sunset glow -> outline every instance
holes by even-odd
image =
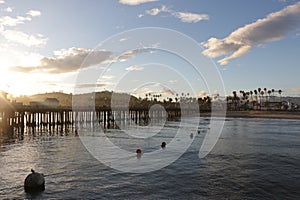
[[[296,66],[299,62],[300,42],[299,32],[300,2],[294,1],[255,1],[224,3],[213,1],[206,2],[194,1],[187,3],[176,1],[142,0],[106,1],[96,3],[74,2],[66,1],[57,3],[51,2],[37,3],[33,1],[22,2],[14,1],[0,1],[0,89],[15,95],[40,93],[56,91],[73,92],[77,75],[80,70],[96,66],[103,69],[110,61],[118,66],[120,70],[113,70],[115,74],[111,74],[98,81],[98,90],[113,90],[112,86],[116,84],[116,77],[120,76],[121,69],[126,69],[126,73],[146,70],[135,64],[127,65],[126,61],[134,57],[147,60],[145,56],[138,52],[128,52],[119,58],[114,57],[117,52],[111,52],[106,49],[99,49],[96,53],[95,47],[112,36],[135,28],[152,27],[158,27],[177,31],[194,40],[203,48],[202,54],[215,63],[224,81],[227,95],[238,88],[249,90],[261,85],[271,88],[281,88],[286,95],[299,96],[300,83],[298,78],[299,70]],[[205,93],[210,95],[214,93],[201,86],[195,93]],[[82,65],[87,56],[92,54],[96,58],[90,63]],[[172,67],[182,69],[186,67],[173,61]],[[121,44],[131,38],[121,38],[117,41]],[[123,92],[133,92],[131,88],[122,88]],[[153,43],[153,49],[159,47],[159,43]],[[189,73],[185,79],[193,80]],[[188,89],[178,87],[178,91]],[[161,56],[162,60],[167,60],[167,57]],[[179,81],[169,78],[174,83]],[[148,58],[154,57],[150,53]]]

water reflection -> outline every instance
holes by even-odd
[[[23,132],[19,129],[0,129],[0,167],[0,199],[28,199],[32,198],[43,199],[72,199],[76,198],[83,199],[89,198],[98,199],[141,199],[146,197],[150,199],[242,199],[299,199],[300,161],[299,147],[300,141],[300,121],[286,120],[232,119],[227,121],[222,134],[217,144],[211,153],[203,159],[198,158],[199,145],[208,127],[206,121],[202,121],[199,126],[200,134],[194,134],[195,140],[193,144],[182,157],[169,166],[153,173],[137,174],[123,173],[112,169],[102,164],[91,156],[81,143],[80,139],[76,135],[76,126],[34,128],[30,127],[25,128]],[[23,181],[32,168],[45,174],[55,174],[46,178],[46,189],[43,193],[33,196],[25,193],[23,187]],[[169,143],[178,127],[177,123],[171,123],[166,132],[167,138],[156,135],[157,141],[141,149],[144,152],[160,149],[162,141]],[[106,132],[113,142],[123,144],[125,150],[137,141],[121,135],[120,130],[116,129],[111,129]],[[91,125],[83,125],[87,130]]]

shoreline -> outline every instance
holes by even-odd
[[[296,119],[300,120],[300,111],[265,111],[254,110],[250,111],[227,111],[226,114],[226,118],[263,118],[282,119]],[[200,116],[203,117],[210,117],[211,115],[210,111],[206,113],[200,113]]]

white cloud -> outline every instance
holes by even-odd
[[[197,96],[202,98],[207,96],[208,94],[203,90],[201,91],[199,91],[197,95],[199,95]]]
[[[6,2],[4,0],[0,0],[0,4],[4,4]]]
[[[123,38],[119,39],[120,42],[127,41],[129,39],[127,38]]]
[[[203,51],[203,54],[209,57],[213,58],[225,55],[229,55],[224,58],[218,61],[222,65],[226,65],[231,60],[239,57],[249,52],[253,46],[261,43],[274,41],[282,39],[287,33],[299,27],[300,21],[299,19],[300,15],[300,2],[295,3],[295,4],[288,6],[280,11],[269,14],[266,18],[260,19],[253,23],[244,26],[234,31],[227,37],[223,39],[211,38],[207,41],[201,44],[207,49]]]
[[[126,70],[131,71],[140,71],[144,69],[144,67],[142,66],[131,66],[127,68],[126,69]]]
[[[30,17],[26,17],[18,16],[15,18],[8,16],[2,16],[4,17],[0,17],[0,27],[7,26],[15,26],[19,24],[23,24],[26,21],[30,21],[31,19]]]
[[[40,16],[41,14],[41,12],[37,10],[31,10],[26,13],[27,14],[33,17]]]
[[[168,82],[172,84],[177,83],[179,81],[177,80],[169,80]]]
[[[209,16],[206,14],[199,14],[187,12],[177,12],[169,9],[164,5],[160,8],[154,8],[150,10],[146,10],[145,13],[149,15],[155,16],[162,12],[168,13],[186,23],[194,23],[198,22],[202,20],[209,20]]]
[[[14,10],[10,7],[6,7],[8,8],[4,9],[6,12],[12,12]]]
[[[0,17],[0,27],[8,26],[11,27],[16,26],[20,24],[24,24],[24,22],[33,20],[32,19],[32,18],[30,17],[36,17],[37,16],[41,15],[40,11],[34,10],[29,10],[31,11],[27,12],[27,16],[28,14],[29,16],[23,17],[25,16],[20,16],[14,17],[6,16]],[[11,12],[13,11],[11,7],[9,7],[4,10],[7,12]]]
[[[150,15],[154,16],[160,13],[162,11],[158,8],[154,8],[150,10],[146,10],[146,13]]]
[[[119,3],[129,5],[138,5],[144,3],[152,2],[159,1],[157,0],[119,0]]]
[[[59,50],[54,52],[54,57],[44,57],[40,60],[40,64],[35,66],[19,66],[11,67],[11,71],[17,71],[26,73],[30,72],[34,72],[39,71],[37,72],[54,73],[63,73],[72,72],[76,71],[81,68],[86,68],[103,62],[108,60],[112,58],[112,53],[107,51],[96,51],[91,49],[79,48],[72,47],[66,50],[65,49]],[[88,60],[85,60],[87,57],[88,56]]]
[[[1,33],[4,37],[6,39],[9,41],[11,41],[17,43],[22,44],[29,47],[36,46],[44,46],[47,42],[47,38],[45,38],[41,35],[40,34],[34,35],[29,35],[20,31],[10,30],[6,30],[1,32]]]
[[[300,92],[300,87],[295,87],[290,89],[292,90],[290,91],[296,92]]]
[[[178,18],[183,22],[192,23],[200,22],[198,21],[205,20],[209,20],[209,16],[206,14],[198,14],[186,12],[176,12],[175,11],[174,16]]]
[[[160,91],[160,95],[161,94],[165,96],[168,96],[175,95],[175,92],[172,90],[168,88],[164,87],[163,90]]]
[[[135,50],[128,52],[126,52],[119,57],[119,53],[102,50],[97,50],[82,48],[77,48],[73,47],[68,49],[63,49],[55,51],[53,57],[41,57],[39,64],[35,65],[24,65],[14,66],[9,69],[12,71],[16,71],[26,73],[32,72],[55,73],[57,74],[62,73],[66,73],[78,71],[78,70],[90,67],[96,67],[101,68],[100,64],[106,64],[114,62],[121,62],[137,55],[146,52],[150,51],[146,49],[139,50]],[[130,71],[137,70],[141,70],[144,68],[141,66],[131,66],[126,69]],[[109,76],[104,76],[105,79],[111,79],[115,77]]]
[[[105,75],[101,76],[101,79],[104,80],[110,80],[114,78],[116,76],[110,75]]]
[[[154,8],[150,10],[146,10],[145,12],[146,14],[154,16],[159,14],[161,12],[166,12],[171,13],[172,11],[168,9],[165,5],[164,6],[163,4],[161,8]]]

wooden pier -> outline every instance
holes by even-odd
[[[157,120],[161,119],[174,120],[179,119],[183,115],[189,115],[197,112],[196,110],[190,109],[185,109],[184,114],[180,108],[174,106],[161,109],[150,109],[142,107],[121,108],[116,108],[112,109],[109,107],[102,106],[93,108],[87,107],[72,109],[72,107],[68,107],[46,108],[48,107],[38,108],[29,106],[9,107],[0,108],[0,127],[18,127],[22,128],[27,127],[47,127],[49,128],[57,126],[65,126],[70,125],[77,126],[85,124],[93,125],[97,123],[108,129],[116,124],[127,123],[131,123],[147,125],[150,120]]]

